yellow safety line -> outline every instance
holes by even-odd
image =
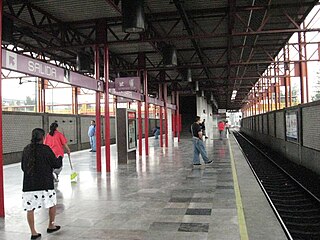
[[[247,240],[249,239],[245,220],[243,208],[240,191],[235,163],[231,147],[230,142],[229,140],[228,142],[229,146],[229,150],[230,154],[232,171],[234,186],[235,193],[236,199],[237,210],[238,216],[238,221],[239,225],[240,235],[241,240]]]

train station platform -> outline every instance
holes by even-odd
[[[70,169],[67,158],[64,159],[64,165],[59,182],[56,186],[58,199],[56,223],[62,227],[61,231],[48,235],[46,231],[48,218],[47,211],[39,211],[35,217],[37,229],[42,235],[42,239],[68,240],[79,239],[149,240],[166,239],[183,240],[181,239],[196,240],[212,239],[223,240],[252,239],[256,240],[261,239],[268,240],[287,239],[251,171],[239,147],[232,136],[221,140],[216,136],[205,141],[209,158],[214,160],[214,164],[197,167],[192,166],[193,148],[191,138],[183,138],[180,143],[169,142],[169,148],[159,148],[159,140],[149,138],[150,149],[148,157],[143,156],[127,165],[117,165],[116,145],[112,145],[111,173],[107,175],[103,164],[104,173],[97,173],[95,167],[95,154],[87,150],[71,153],[75,168],[79,174],[77,183],[70,183]],[[5,177],[5,204],[6,218],[0,220],[0,239],[20,240],[31,239],[25,213],[21,206],[22,171],[19,164],[12,164],[4,167]]]

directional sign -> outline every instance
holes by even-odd
[[[95,79],[60,67],[38,60],[32,58],[25,55],[19,54],[3,49],[2,50],[2,60],[3,58],[2,67],[5,69],[11,70],[34,76],[56,81],[93,90],[103,92],[104,90],[102,81],[98,81]]]

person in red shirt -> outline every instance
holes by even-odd
[[[220,135],[220,139],[222,140],[223,133],[225,126],[225,125],[224,121],[219,121],[218,126],[219,133]]]
[[[65,136],[60,132],[58,130],[58,124],[55,122],[50,125],[50,131],[46,136],[44,142],[44,144],[49,146],[52,150],[57,158],[59,156],[64,156],[64,148],[69,156],[70,156],[70,149],[67,144],[67,140]],[[60,181],[59,180],[58,178],[60,173],[62,170],[62,166],[58,169],[54,169],[53,174],[56,182]]]

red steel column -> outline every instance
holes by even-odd
[[[163,88],[164,94],[164,101],[165,105],[164,109],[165,123],[165,146],[168,147],[168,116],[167,99],[167,83],[164,84],[164,90]]]
[[[176,137],[176,110],[174,111],[172,111],[172,128],[173,138]],[[171,102],[174,106],[175,102],[175,96],[176,92],[174,91],[172,91],[171,96]]]
[[[105,95],[105,104],[104,108],[105,116],[105,148],[106,166],[106,172],[110,172],[111,170],[110,163],[111,159],[110,154],[110,126],[109,97],[109,49],[106,43],[104,46],[104,66],[105,86],[105,92],[104,97]]]
[[[308,81],[308,67],[306,66],[308,66],[307,62],[308,64],[307,48],[307,43],[306,34],[304,31],[303,35],[304,49],[305,60],[304,64],[305,76],[306,80],[305,78],[306,95],[306,101],[308,104],[309,100],[309,89],[308,84],[309,86]],[[303,22],[303,26],[305,30],[305,22]]]
[[[160,114],[159,112],[160,118],[160,140],[159,138],[160,142],[160,147],[163,147],[163,108],[164,107],[160,106]],[[162,88],[162,84],[159,84],[159,100],[163,100]]]
[[[301,104],[305,103],[305,90],[304,77],[305,75],[304,68],[302,51],[303,51],[301,36],[301,34],[299,31],[298,35],[299,51],[299,58],[300,80],[300,88],[301,100]]]
[[[149,154],[149,143],[148,139],[149,131],[149,112],[148,95],[147,72],[145,69],[143,72],[144,81],[144,85],[145,103],[145,114],[144,118],[145,122],[145,151],[147,157]]]
[[[0,57],[0,104],[1,102],[0,107],[0,217],[5,217],[4,202],[4,182],[3,163],[3,144],[2,125],[2,78],[2,73],[1,75],[2,69],[2,52],[1,50]],[[1,19],[0,28],[0,44],[2,41],[2,28],[3,20],[2,2],[4,1],[0,0],[0,21]]]
[[[96,91],[96,162],[97,172],[101,172],[101,118],[100,99],[100,92]],[[99,47],[97,44],[95,47],[95,78],[98,82],[100,78],[99,65]]]
[[[176,113],[177,125],[176,123],[177,127],[177,132],[178,142],[180,142],[180,136],[181,126],[180,128],[181,124],[181,118],[179,104],[179,93],[177,90],[176,95]]]
[[[141,114],[142,116],[141,109],[142,105],[141,101],[139,101],[137,102],[138,114],[138,135],[139,137],[138,141],[139,147],[138,145],[139,156],[142,156],[142,119]]]

